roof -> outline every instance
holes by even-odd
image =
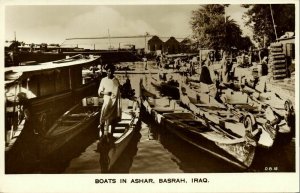
[[[44,71],[56,69],[81,65],[89,64],[99,59],[101,57],[97,56],[93,56],[83,57],[83,55],[77,55],[66,59],[49,62],[38,64],[39,65],[17,66],[9,67],[5,68],[5,78],[8,80],[16,80],[19,78],[24,76],[24,74],[28,74],[26,75],[39,73],[42,71]]]

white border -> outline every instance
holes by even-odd
[[[1,173],[0,180],[0,192],[94,192],[299,192],[299,119],[296,119],[296,173],[226,173],[222,174],[218,173],[177,174],[97,174],[68,174],[48,175],[44,174],[18,175],[4,175],[4,160],[0,159],[0,169]],[[241,2],[236,0],[226,1],[182,1],[178,0],[172,1],[168,0],[160,1],[147,1],[129,0],[123,1],[119,0],[111,1],[107,0],[101,1],[92,0],[86,1],[80,0],[76,1],[72,0],[32,1],[26,0],[0,0],[1,4],[0,16],[1,22],[0,42],[1,46],[0,56],[2,60],[2,64],[1,68],[4,68],[4,38],[4,6],[7,5],[63,5],[89,5],[93,4],[102,5],[113,5],[122,4],[126,5],[143,4],[194,4],[217,3],[227,3],[231,4],[250,3],[266,4],[273,3],[296,3],[296,42],[295,46],[296,50],[296,75],[295,79],[296,83],[296,91],[295,95],[296,104],[295,108],[297,117],[299,116],[299,50],[299,1],[295,0],[279,0],[265,1],[249,0]],[[180,178],[184,177],[188,182],[192,177],[203,178],[207,178],[210,183],[204,183],[194,184],[190,183],[184,184],[129,184],[131,183],[123,184],[118,183],[114,184],[95,184],[94,181],[97,178],[112,178],[117,179],[126,178],[128,181],[133,178],[152,178],[156,181],[162,177],[173,177]],[[4,150],[4,139],[3,132],[0,132],[1,139],[0,148]],[[4,108],[0,108],[1,116],[3,119],[4,115]],[[0,100],[0,106],[4,107],[4,100]],[[1,88],[4,88],[4,82],[0,80]],[[0,73],[0,79],[4,80],[3,73]],[[1,120],[2,128],[4,128],[4,121]],[[4,159],[4,151],[0,151],[2,156]]]

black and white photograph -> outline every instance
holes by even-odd
[[[299,192],[299,119],[299,60],[299,2],[295,0],[282,0],[273,2],[263,1],[219,1],[158,2],[114,1],[77,1],[1,1],[2,30],[1,45],[3,92],[1,116],[2,121],[1,146],[3,171],[1,175],[0,192],[246,192]]]

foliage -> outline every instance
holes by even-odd
[[[261,44],[262,47],[264,38],[267,45],[276,39],[272,18],[271,12],[271,8],[273,12],[274,22],[276,26],[276,30],[278,38],[288,31],[295,31],[295,4],[272,4],[270,7],[270,4],[256,4],[252,5],[241,5],[246,8],[249,8],[245,15],[247,19],[246,25],[252,27],[254,35],[254,40]]]
[[[221,49],[226,51],[230,51],[233,48],[243,49],[247,50],[249,45],[246,41],[242,36],[242,32],[240,28],[233,19],[232,20],[229,16],[225,17],[225,7],[229,5],[213,4],[209,4],[207,5],[203,5],[196,10],[192,12],[192,17],[190,22],[193,32],[193,36],[196,40],[201,48],[220,50]]]
[[[186,53],[193,53],[197,52],[197,49],[195,47],[194,42],[192,42],[192,40],[188,38],[186,38],[180,42],[180,46],[181,52]]]

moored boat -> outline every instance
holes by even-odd
[[[269,106],[263,106],[259,103],[251,98],[246,93],[234,91],[229,89],[222,89],[222,96],[219,97],[219,101],[209,93],[204,93],[188,87],[189,86],[183,84],[181,91],[181,102],[190,109],[196,116],[204,117],[217,124],[221,124],[232,131],[242,136],[244,136],[246,130],[250,130],[251,133],[259,138],[258,145],[263,147],[270,148],[272,147],[277,139],[276,137],[278,133],[285,129],[286,125],[282,117],[277,116],[276,112]]]
[[[167,73],[162,73],[164,74],[158,74],[158,76],[157,77],[151,76],[151,84],[163,95],[171,97],[175,99],[179,99],[179,83],[176,81],[171,77],[167,81],[166,74]]]
[[[251,134],[245,134],[244,136],[240,136],[229,130],[206,119],[202,119],[193,115],[193,114],[186,109],[181,107],[176,101],[172,100],[170,102],[168,98],[160,98],[154,95],[150,95],[148,90],[142,89],[143,97],[142,103],[143,109],[147,114],[151,116],[152,120],[158,124],[160,129],[166,129],[180,138],[178,139],[183,140],[200,149],[211,154],[216,157],[228,162],[240,168],[245,169],[250,166],[254,158],[256,145],[256,141],[251,138]]]
[[[88,81],[84,81],[82,70],[89,66],[97,65],[99,61],[99,57],[79,55],[62,60],[38,64],[33,66],[17,66],[5,68],[5,126],[6,146],[5,150],[6,166],[7,173],[16,173],[20,171],[19,167],[20,163],[27,159],[37,159],[38,155],[37,151],[39,135],[46,133],[48,130],[60,116],[70,108],[79,102],[82,98],[96,94],[100,77],[96,77],[92,80]],[[26,153],[22,152],[26,149]]]
[[[122,99],[122,112],[121,119],[116,125],[114,132],[110,135],[105,136],[101,136],[98,145],[98,150],[100,153],[100,158],[99,160],[101,169],[101,173],[105,173],[109,172],[119,158],[122,154],[130,142],[135,132],[138,131],[140,118],[140,110],[139,105],[137,100]]]
[[[60,148],[64,145],[69,142],[75,137],[81,133],[86,130],[93,129],[97,128],[97,125],[99,121],[99,115],[100,109],[103,103],[103,99],[98,97],[87,97],[83,98],[81,102],[75,105],[67,111],[44,133],[40,133],[40,143],[39,145],[41,150],[40,153],[41,157],[44,158],[56,152]]]

